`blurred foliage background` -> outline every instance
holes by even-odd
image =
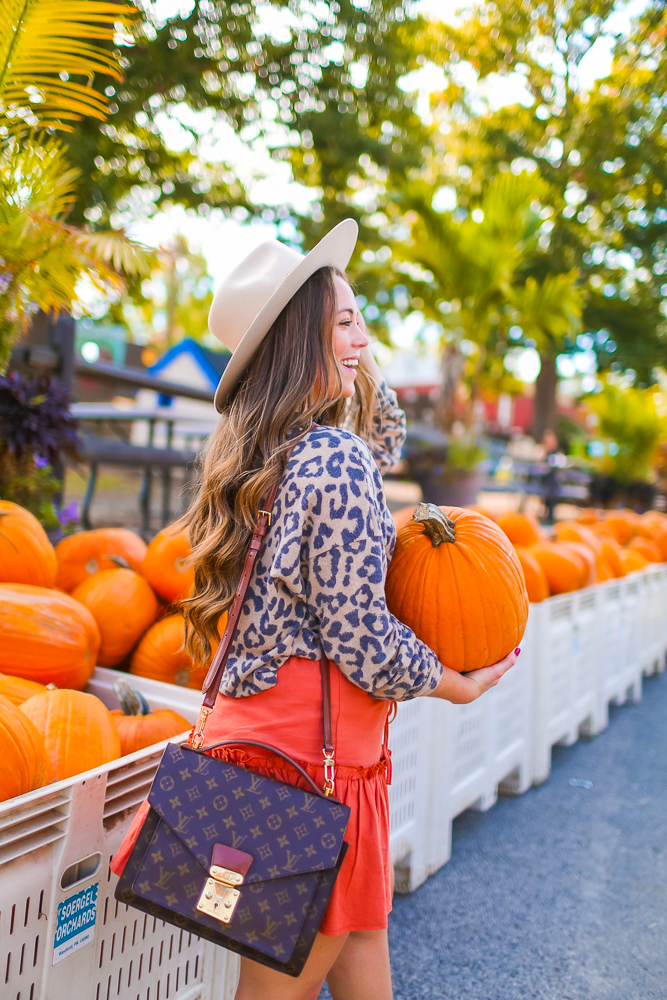
[[[399,321],[417,311],[441,345],[443,391],[438,413],[445,428],[452,424],[452,400],[465,397],[465,421],[471,429],[480,392],[521,390],[504,359],[522,348],[540,353],[532,429],[536,439],[556,423],[556,395],[563,358],[587,356],[601,427],[603,400],[660,385],[667,363],[667,198],[666,4],[661,0],[630,4],[613,0],[561,3],[539,0],[490,0],[457,4],[387,0],[256,2],[141,0],[134,4],[80,2],[69,24],[87,25],[87,65],[62,55],[37,66],[35,39],[48,36],[47,4],[34,0],[29,15],[13,0],[0,14],[0,133],[3,143],[0,186],[11,194],[13,158],[32,143],[53,173],[59,157],[64,194],[56,204],[20,201],[16,193],[0,225],[7,246],[18,247],[29,228],[53,219],[98,258],[72,264],[59,301],[76,300],[81,275],[103,287],[112,317],[164,347],[185,335],[203,338],[212,285],[203,257],[177,234],[151,257],[125,239],[124,228],[179,206],[204,220],[215,211],[241,223],[275,224],[278,236],[306,249],[343,216],[358,219],[361,237],[353,273],[372,332],[389,343]],[[3,282],[15,281],[10,305],[0,285],[5,348],[34,306],[57,306],[38,293],[36,272],[15,291],[25,254],[4,252]],[[274,170],[304,196],[283,201],[256,194]],[[604,70],[591,75],[593,57]]]

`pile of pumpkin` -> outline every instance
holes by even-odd
[[[0,675],[0,749],[3,761],[0,777],[0,802],[99,766],[189,730],[191,725],[186,719],[169,709],[151,710],[145,698],[120,679],[113,685],[122,708],[110,711],[98,697],[78,690],[61,689],[6,675]]]
[[[667,561],[667,515],[657,511],[649,511],[641,515],[629,510],[612,510],[583,509],[576,519],[557,522],[552,529],[544,529],[531,514],[512,512],[496,515],[481,507],[470,507],[475,511],[494,521],[505,533],[515,550],[523,571],[530,603],[536,603],[554,595],[575,591],[594,584],[623,577],[653,564]],[[398,529],[409,522],[414,508],[406,508],[393,515]]]
[[[97,697],[82,692],[97,665],[125,668],[132,674],[200,688],[205,670],[193,664],[183,646],[184,622],[175,605],[192,587],[192,570],[185,562],[190,550],[184,533],[165,529],[147,546],[139,536],[122,528],[76,532],[53,547],[35,516],[15,504],[0,500],[0,749],[6,763],[0,788],[0,800],[100,765],[141,747],[119,735],[113,715]],[[148,705],[137,709],[135,695],[133,728],[142,727],[144,746],[188,730],[190,724],[175,713],[147,718]],[[154,728],[157,717],[169,725]]]

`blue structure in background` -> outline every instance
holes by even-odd
[[[228,351],[218,351],[207,348],[191,338],[187,338],[168,349],[160,359],[147,369],[153,376],[167,378],[171,381],[180,381],[174,370],[178,365],[179,359],[193,361],[201,373],[203,381],[202,388],[210,387],[212,397],[231,356]],[[159,395],[158,406],[171,406],[173,397]]]

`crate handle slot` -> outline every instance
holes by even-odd
[[[101,854],[97,852],[69,866],[63,873],[60,880],[60,885],[62,890],[66,890],[77,883],[89,878],[97,873],[101,865]]]

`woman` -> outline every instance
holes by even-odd
[[[215,709],[206,726],[205,741],[242,738],[266,741],[296,758],[322,786],[322,702],[318,662],[325,655],[331,663],[337,797],[353,809],[345,840],[350,844],[314,949],[301,976],[295,980],[243,958],[236,1000],[315,1000],[326,977],[334,1000],[391,1000],[391,983],[386,929],[394,878],[390,861],[386,777],[388,756],[382,744],[391,703],[423,695],[467,703],[495,684],[516,659],[514,653],[497,665],[462,676],[450,670],[385,608],[384,582],[396,535],[379,474],[398,459],[404,436],[404,417],[370,353],[367,333],[344,271],[356,241],[356,225],[348,219],[329,233],[305,258],[276,242],[262,245],[241,263],[217,291],[209,320],[210,330],[234,353],[215,396],[222,417],[208,444],[197,497],[186,517],[193,549],[196,594],[185,604],[188,649],[200,661],[208,660],[220,616],[231,604],[258,509],[273,483],[280,480],[271,523],[251,579]],[[254,751],[251,759],[239,749],[223,752],[263,773],[297,783],[280,759]]]

